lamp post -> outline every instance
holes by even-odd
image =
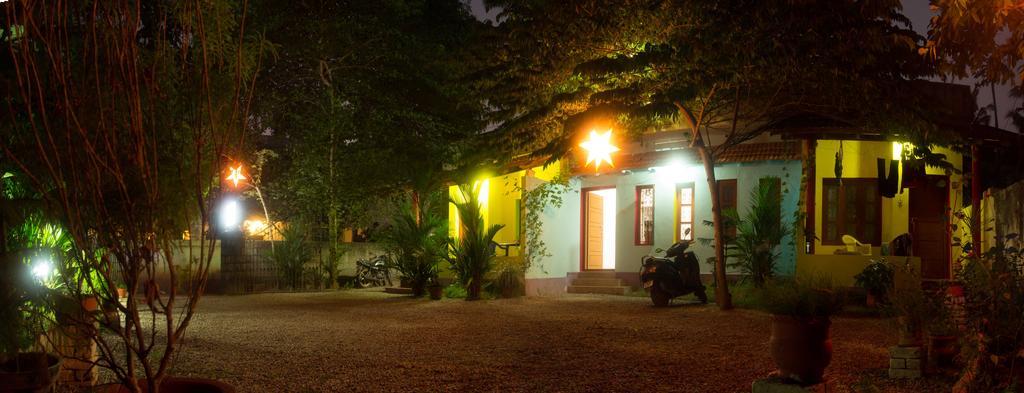
[[[270,219],[268,210],[261,192],[257,184],[253,182],[245,182],[248,178],[242,172],[242,165],[239,164],[235,167],[228,167],[229,173],[225,180],[229,181],[234,188],[239,189],[240,187],[240,183],[249,185],[256,191],[257,197],[261,204],[265,217],[267,223],[271,231],[273,230],[274,226]],[[272,252],[274,252],[274,242],[270,241]]]

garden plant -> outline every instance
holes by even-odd
[[[467,185],[459,186],[459,194],[450,200],[455,206],[458,213],[460,226],[458,237],[450,239],[448,243],[449,252],[447,257],[452,269],[456,274],[460,284],[467,289],[467,300],[480,300],[484,277],[493,267],[495,245],[493,240],[496,235],[505,225],[497,224],[486,227],[481,205],[478,198],[478,191]]]

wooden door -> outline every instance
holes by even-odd
[[[604,204],[603,197],[593,192],[588,192],[586,200],[586,263],[585,268],[588,270],[598,270],[603,269],[603,250],[604,246],[603,241],[604,238],[603,227],[604,220],[603,211]]]
[[[921,187],[910,188],[910,202],[909,215],[913,254],[921,259],[921,275],[923,279],[950,279],[950,250],[947,213],[949,189],[948,176],[930,175]]]

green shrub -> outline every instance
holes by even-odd
[[[408,280],[414,288],[425,288],[428,281],[436,277],[439,263],[445,258],[447,220],[434,213],[429,202],[439,198],[435,195],[427,197],[427,203],[415,208],[410,204],[403,205],[389,227],[383,231],[381,241],[387,251],[388,266],[398,271],[404,279]]]
[[[836,290],[831,279],[820,277],[805,277],[807,278],[783,279],[768,280],[760,291],[759,301],[761,308],[773,314],[802,318],[827,318],[841,311],[844,305],[844,294]]]
[[[746,214],[742,218],[733,208],[723,211],[725,221],[736,226],[737,234],[727,245],[728,266],[739,270],[753,281],[755,287],[762,287],[768,279],[774,276],[777,260],[780,254],[778,248],[786,234],[790,232],[790,226],[783,221],[777,178],[764,178],[761,180],[772,179],[777,181],[762,181],[751,193],[752,202]]]
[[[466,298],[467,292],[465,288],[461,285],[457,283],[454,283],[444,288],[444,297],[449,298]]]
[[[500,268],[495,279],[491,284],[491,291],[495,296],[505,298],[511,298],[525,295],[525,284],[523,280],[523,271],[519,266],[507,265]]]
[[[484,276],[493,268],[494,254],[493,238],[505,226],[499,223],[486,228],[477,194],[470,186],[460,186],[461,200],[451,199],[450,201],[457,209],[461,226],[461,233],[458,239],[449,239],[449,253],[447,257],[452,269],[456,274],[460,284],[467,288],[467,300],[476,300],[480,298]]]
[[[292,289],[302,289],[306,262],[310,260],[313,254],[307,238],[307,233],[303,224],[295,222],[284,228],[282,232],[283,240],[273,248],[270,257],[276,267],[281,286],[286,286]]]
[[[1019,377],[1024,349],[1024,253],[1019,247],[1018,235],[1012,234],[1001,239],[997,237],[997,245],[979,255],[965,257],[957,275],[964,286],[967,335],[963,353],[967,362],[967,368],[957,386],[980,391],[1010,391],[1024,382],[1014,378]]]

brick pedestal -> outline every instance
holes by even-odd
[[[63,365],[59,379],[59,386],[79,388],[95,386],[98,378],[98,369],[94,366],[98,358],[98,351],[96,343],[91,338],[96,331],[95,325],[90,332],[88,328],[83,329],[76,326],[63,326],[53,330],[50,334],[54,350],[58,354],[63,358]]]
[[[923,360],[923,351],[921,347],[908,347],[894,346],[889,348],[890,355],[889,370],[889,374],[890,378],[918,378],[922,376]]]

